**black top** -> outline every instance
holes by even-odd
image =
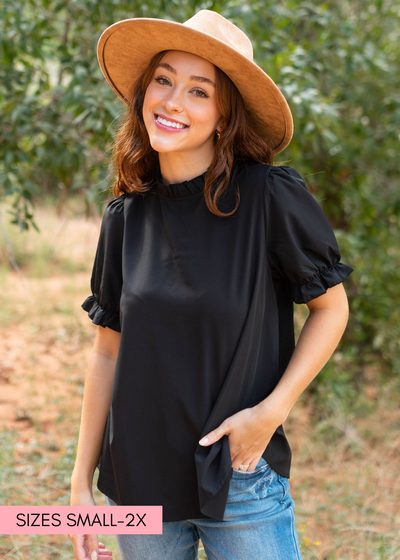
[[[235,163],[227,192],[219,202],[220,211],[230,212],[235,206],[234,188],[239,185],[241,201],[237,210],[231,217],[219,217],[209,211],[204,200],[203,190],[206,174],[180,184],[164,185],[159,178],[148,194],[125,194],[109,202],[104,213],[91,281],[92,294],[82,305],[94,323],[121,332],[111,405],[107,420],[99,466],[98,488],[120,505],[162,505],[164,522],[208,517],[223,520],[232,469],[227,435],[209,447],[198,446],[198,441],[228,417],[245,408],[255,406],[272,392],[285,370],[294,348],[293,302],[305,303],[325,293],[327,289],[344,281],[354,269],[339,262],[340,254],[332,229],[318,204],[308,191],[302,177],[292,168],[250,163]],[[274,434],[262,456],[282,477],[290,477],[291,451],[281,425]]]

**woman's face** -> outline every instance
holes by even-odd
[[[146,91],[143,106],[143,117],[152,148],[159,153],[196,151],[196,156],[201,156],[202,152],[206,158],[213,151],[215,134],[221,115],[217,107],[215,86],[216,80],[216,74],[214,65],[202,58],[192,54],[180,51],[168,51],[161,60]]]

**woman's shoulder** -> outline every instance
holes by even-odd
[[[123,194],[114,198],[107,202],[103,215],[102,220],[101,228],[103,232],[107,237],[118,238],[123,235],[124,227],[124,207],[126,196],[127,195]]]
[[[105,212],[103,213],[107,213],[113,215],[119,215],[123,213],[125,200],[127,195],[124,193],[108,201],[106,205]]]
[[[258,186],[263,192],[272,193],[279,191],[302,188],[308,190],[304,179],[296,169],[290,166],[280,165],[272,165],[250,161],[239,163],[242,173],[244,172],[243,178],[245,182],[253,186]]]

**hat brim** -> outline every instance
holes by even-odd
[[[273,81],[260,67],[238,51],[217,38],[179,23],[162,19],[146,18],[132,18],[117,22],[106,29],[99,38],[97,49],[97,54],[101,69],[105,77],[117,95],[126,103],[132,86],[145,70],[154,54],[166,50],[179,50],[194,54],[206,59],[222,70],[233,82],[241,94],[247,109],[253,114],[261,130],[271,139],[273,146],[273,153],[280,153],[289,143],[293,134],[293,119],[286,99]]]

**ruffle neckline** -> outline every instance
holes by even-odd
[[[161,175],[158,176],[155,187],[158,193],[164,198],[176,199],[185,198],[204,191],[204,187],[208,169],[202,174],[190,180],[168,185],[163,183]]]

